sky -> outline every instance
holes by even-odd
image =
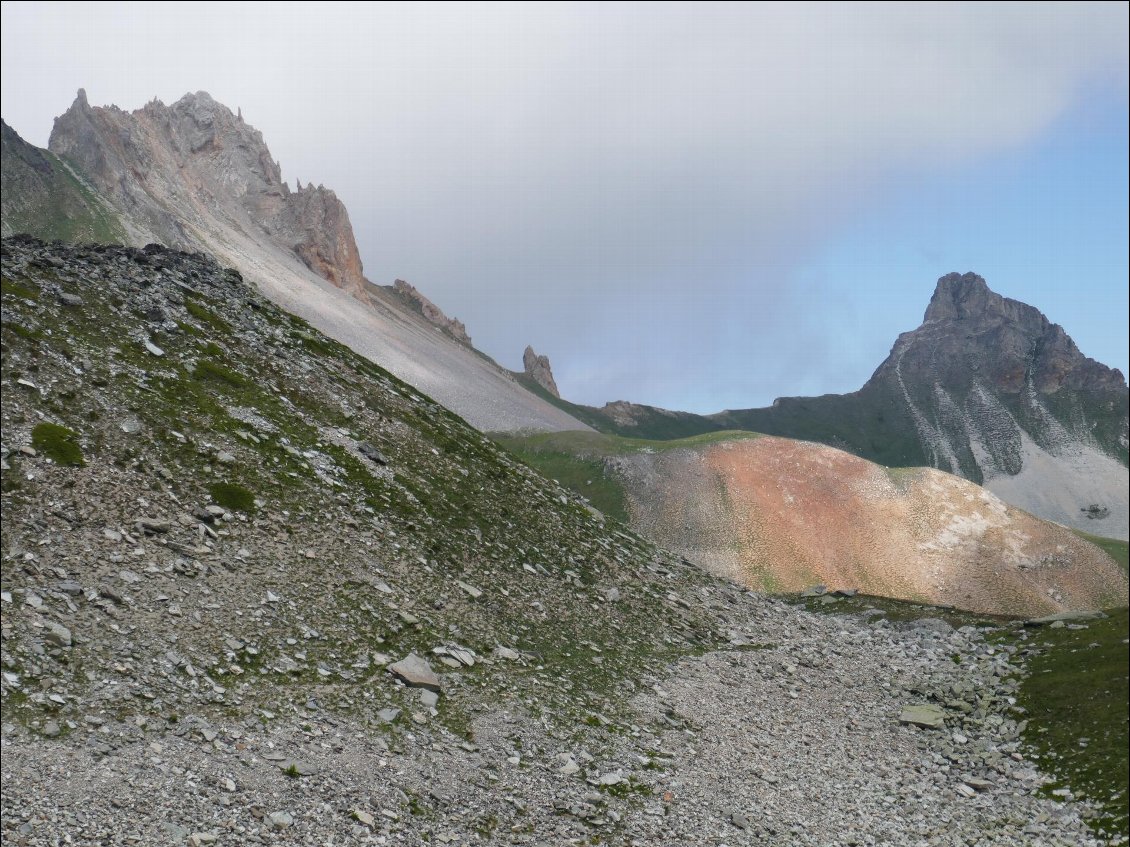
[[[332,187],[348,207],[367,276],[381,285],[404,278],[467,326],[477,347],[516,370],[526,343],[549,356],[563,396],[593,405],[619,399],[699,412],[767,405],[776,397],[856,390],[886,356],[898,333],[917,327],[939,277],[951,271],[980,273],[994,290],[1038,307],[1068,331],[1086,355],[1128,372],[1128,208],[1128,4],[921,3],[903,4],[99,4],[2,4],[3,118],[30,142],[46,147],[52,122],[84,87],[92,104],[134,109],[155,98],[171,104],[186,92],[205,90],[262,132],[286,179]]]

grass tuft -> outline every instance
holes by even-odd
[[[64,426],[45,422],[37,425],[32,432],[32,444],[34,448],[52,460],[57,464],[65,466],[85,466],[85,460],[78,442],[78,434]]]
[[[220,482],[209,486],[209,493],[216,504],[229,509],[247,512],[251,512],[255,510],[254,496],[253,492],[238,484],[227,482]]]

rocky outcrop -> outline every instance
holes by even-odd
[[[420,314],[429,322],[437,326],[456,340],[469,346],[473,345],[471,338],[467,333],[465,325],[460,320],[447,317],[442,310],[410,284],[398,278],[393,285],[393,291],[411,308]]]
[[[311,270],[339,287],[354,292],[360,292],[364,279],[362,265],[346,209],[334,192],[321,186],[309,185],[288,196],[287,203],[277,223],[279,236],[290,242],[294,251]]]
[[[538,355],[531,346],[526,346],[523,356],[524,373],[532,379],[539,385],[555,397],[560,398],[560,394],[554,379],[549,359],[544,355]]]
[[[364,299],[365,278],[347,211],[335,194],[319,185],[294,192],[282,181],[280,165],[273,159],[260,133],[205,92],[187,94],[170,107],[156,100],[131,113],[114,107],[91,107],[82,89],[70,109],[55,121],[49,144],[50,151],[75,164],[100,190],[152,234],[154,238],[172,246],[189,249],[207,249],[220,229],[227,226],[264,235],[330,283]]]

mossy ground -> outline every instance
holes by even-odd
[[[44,422],[35,426],[32,431],[32,446],[57,464],[68,466],[84,466],[85,460],[78,439],[77,433],[66,427],[48,422]]]
[[[255,507],[255,498],[253,492],[241,485],[229,482],[219,482],[209,486],[209,491],[215,503],[226,508],[247,512],[253,511]]]

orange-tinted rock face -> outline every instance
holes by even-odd
[[[891,471],[830,447],[769,436],[647,455],[640,453],[621,463],[630,494],[633,522],[639,530],[712,570],[756,588],[799,590],[816,583],[988,612],[1034,614],[1069,608],[1094,608],[1127,602],[1127,579],[1121,570],[1102,552],[1065,529],[1009,507],[992,494],[963,479],[930,469]]]
[[[282,218],[296,239],[292,249],[309,268],[338,287],[360,294],[365,283],[362,264],[346,209],[332,190],[308,186],[286,197],[288,202]]]

